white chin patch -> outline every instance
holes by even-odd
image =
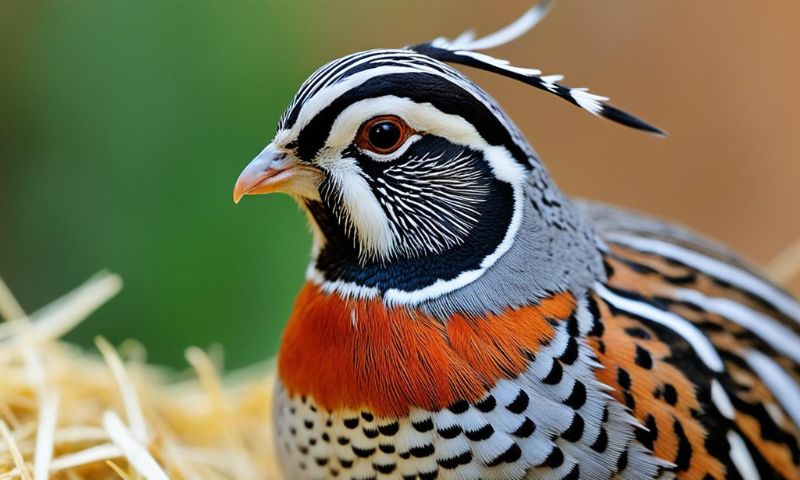
[[[326,163],[325,167],[335,185],[335,194],[339,196],[339,200],[334,207],[338,216],[344,220],[349,236],[356,239],[359,255],[363,259],[383,259],[391,257],[394,251],[396,242],[386,215],[368,184],[361,174],[355,160],[350,158],[338,158]]]

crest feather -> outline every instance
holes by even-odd
[[[563,79],[563,75],[551,75],[543,76],[539,69],[514,66],[507,60],[496,58],[477,51],[494,48],[513,41],[537,25],[549,13],[556,0],[543,0],[532,7],[519,18],[502,29],[480,38],[475,38],[474,32],[469,30],[452,40],[440,37],[428,42],[408,47],[409,49],[444,62],[463,65],[499,74],[519,81],[555,95],[595,115],[632,128],[661,136],[667,135],[664,131],[626,112],[606,103],[609,98],[590,93],[587,88],[571,88],[558,83]]]

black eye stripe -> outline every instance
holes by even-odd
[[[400,96],[420,104],[429,103],[444,113],[458,115],[471,123],[485,141],[492,145],[501,145],[506,147],[520,164],[530,169],[527,153],[515,142],[507,128],[501,124],[495,111],[491,110],[470,93],[448,80],[434,74],[412,73],[388,74],[373,78],[337,98],[329,105],[320,111],[302,130],[298,136],[298,156],[305,161],[312,161],[328,138],[332,125],[340,114],[353,103],[366,99],[390,95]]]

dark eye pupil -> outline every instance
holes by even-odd
[[[369,140],[371,144],[380,149],[389,149],[395,146],[398,141],[399,141],[401,134],[400,128],[395,124],[391,122],[381,122],[371,127],[369,131]]]

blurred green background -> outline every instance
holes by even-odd
[[[229,364],[239,365],[261,359],[274,352],[280,330],[300,285],[310,243],[303,218],[288,197],[258,198],[235,207],[230,196],[237,173],[271,138],[276,120],[314,59],[306,55],[312,39],[304,34],[311,24],[294,20],[308,14],[299,3],[224,5],[219,2],[158,2],[55,1],[35,4],[3,2],[0,11],[3,39],[0,192],[0,273],[28,310],[43,304],[75,286],[101,267],[120,273],[126,283],[121,294],[67,337],[86,345],[100,333],[116,341],[132,336],[146,344],[153,362],[181,364],[185,345],[224,344]]]
[[[491,31],[519,15],[532,2],[426,1],[273,2],[60,0],[1,0],[0,5],[0,274],[30,311],[69,290],[103,267],[121,274],[126,284],[121,294],[67,337],[86,346],[100,333],[115,342],[134,337],[148,348],[152,362],[181,366],[186,345],[224,345],[228,366],[240,366],[272,356],[305,270],[310,242],[304,217],[286,196],[251,197],[234,207],[230,190],[241,168],[270,140],[280,113],[304,78],[323,62],[358,49],[394,47],[476,27],[479,32]],[[800,4],[792,2],[704,2],[575,0],[561,3],[537,31],[495,53],[551,73],[566,73],[568,86],[588,86],[672,133],[664,142],[601,121],[513,82],[469,71],[509,110],[545,159],[559,183],[570,193],[630,206],[678,220],[722,240],[760,262],[800,235],[798,121],[800,66],[796,56]]]

